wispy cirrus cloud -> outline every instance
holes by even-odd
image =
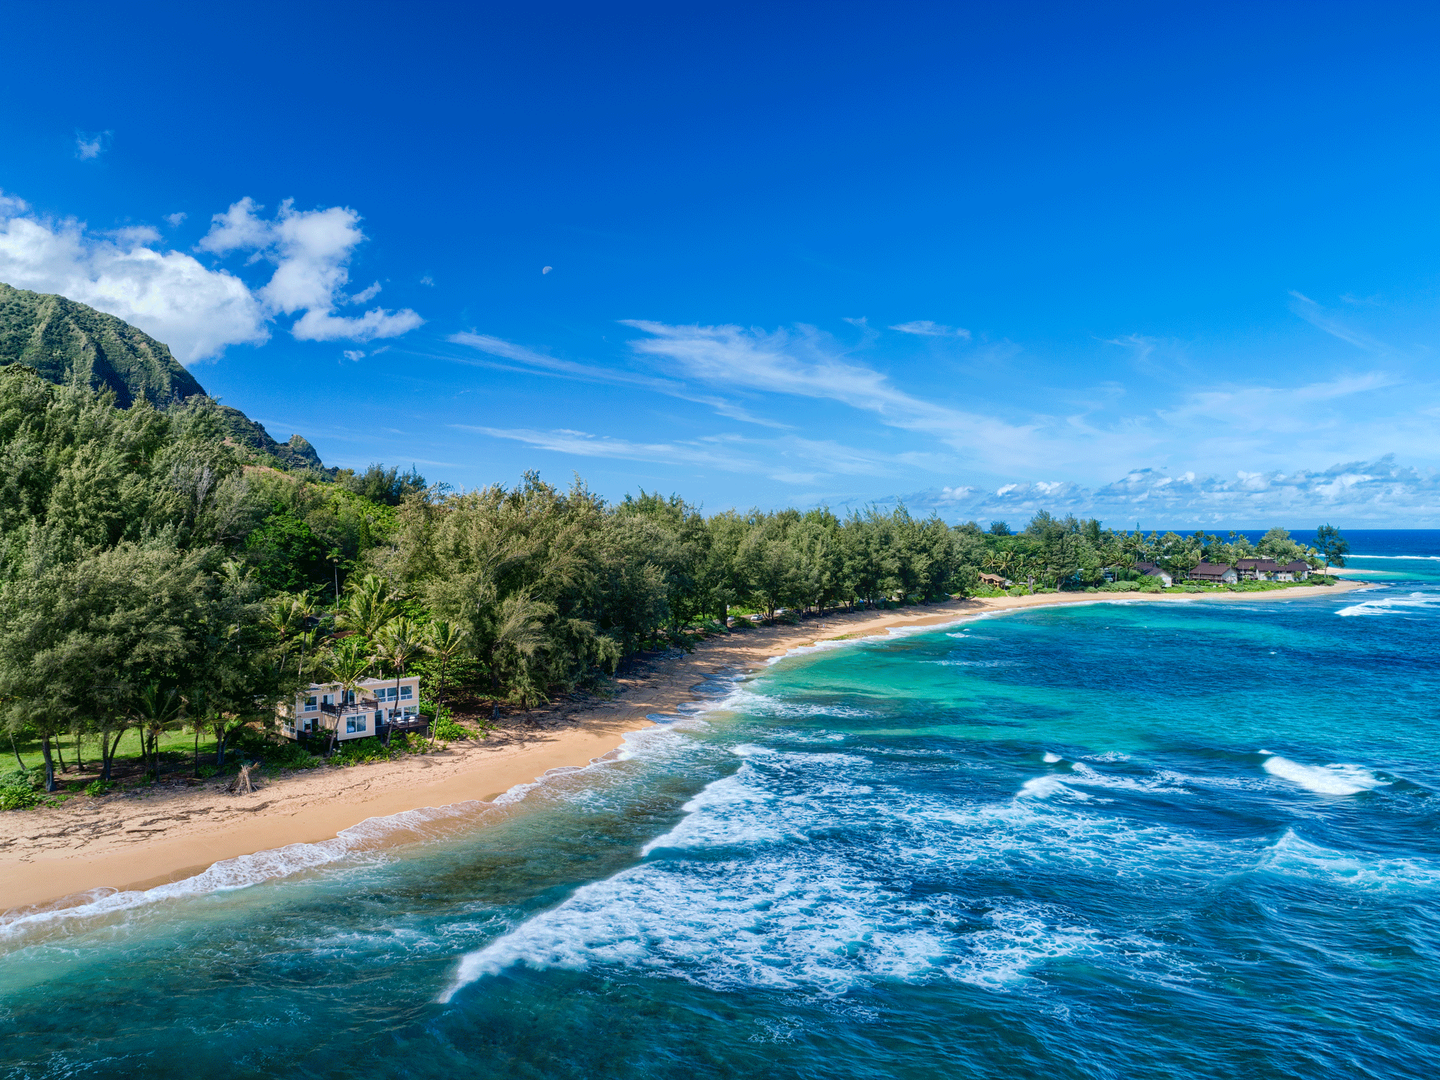
[[[889,326],[889,329],[911,335],[929,337],[952,337],[969,341],[972,335],[968,329],[939,324],[929,320],[916,320]]]
[[[886,425],[935,435],[960,453],[1002,453],[1026,455],[1035,427],[1007,423],[994,417],[953,408],[914,396],[895,385],[888,375],[851,359],[828,336],[808,327],[770,332],[733,326],[675,326],[647,320],[621,320],[650,336],[630,342],[637,353],[670,362],[688,377],[711,384],[832,401],[877,415]]]
[[[736,403],[720,397],[696,393],[680,382],[635,372],[560,359],[527,347],[494,336],[472,332],[453,333],[446,339],[451,343],[465,346],[488,355],[511,361],[519,366],[509,370],[531,371],[535,370],[580,381],[629,386],[646,389],[671,397],[707,406],[720,415],[746,423],[782,430],[790,430],[790,424],[758,415]]]
[[[1347,322],[1312,299],[1292,289],[1289,294],[1292,299],[1290,307],[1293,312],[1323,331],[1364,351],[1378,355],[1393,355],[1395,350],[1383,342],[1350,326]]]
[[[965,468],[978,477],[1014,477],[1054,471],[1076,482],[1145,465],[1257,471],[1317,459],[1342,446],[1359,455],[1427,453],[1440,396],[1435,387],[1408,386],[1402,400],[1395,397],[1403,384],[1384,371],[1366,371],[1307,381],[1263,385],[1201,377],[1146,384],[1144,395],[1132,395],[1121,381],[1055,391],[1027,384],[1021,397],[1069,411],[1007,418],[913,394],[827,335],[807,326],[770,331],[732,326],[672,325],[646,319],[624,322],[645,335],[629,342],[635,356],[665,371],[663,375],[568,361],[488,335],[462,334],[451,338],[523,370],[634,387],[708,405],[720,414],[763,424],[762,408],[796,412],[788,397],[837,403],[875,417],[883,428],[920,438],[865,452],[889,470],[941,472]],[[855,432],[856,441],[874,443],[863,427],[836,429]],[[1143,350],[1149,340],[1116,341]]]
[[[645,442],[569,429],[504,428],[459,424],[450,427],[510,441],[559,454],[666,464],[683,464],[735,473],[761,475],[786,482],[809,484],[830,476],[898,476],[897,462],[889,456],[870,453],[829,440],[808,439],[796,436],[757,440],[722,434],[695,439]]]

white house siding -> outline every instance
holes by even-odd
[[[411,676],[399,680],[398,687],[395,679],[369,679],[361,683],[353,695],[353,702],[342,704],[339,713],[325,711],[321,706],[341,703],[340,685],[314,683],[297,695],[293,703],[281,705],[278,710],[281,735],[298,739],[302,734],[334,731],[338,741],[374,736],[383,720],[419,716],[419,677]]]

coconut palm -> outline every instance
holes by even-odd
[[[339,642],[326,658],[325,667],[329,680],[340,686],[342,703],[357,690],[369,675],[373,667],[375,658],[364,640],[356,637],[350,637]],[[339,716],[337,712],[327,753],[332,752],[339,732]]]
[[[396,672],[396,712],[400,711],[399,702],[399,686],[407,665],[423,645],[423,634],[413,621],[404,617],[398,617],[381,631],[377,644],[377,652]],[[387,725],[385,743],[389,745],[391,727]]]
[[[142,738],[142,753],[149,758],[155,778],[159,780],[158,739],[163,732],[170,729],[182,713],[183,704],[177,689],[173,686],[162,690],[159,682],[149,682],[137,694],[134,708],[140,725]]]
[[[440,666],[436,692],[436,718],[443,703],[447,667],[460,652],[464,645],[465,630],[456,624],[443,620],[437,620],[427,627],[422,646],[427,653],[439,660]]]
[[[401,609],[388,583],[382,578],[373,574],[366,574],[361,580],[350,582],[345,600],[337,612],[337,623],[341,628],[358,632],[377,642],[384,628],[401,614]]]

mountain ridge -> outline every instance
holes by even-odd
[[[176,360],[167,346],[126,321],[64,296],[23,290],[0,281],[0,367],[21,363],[33,368],[50,382],[65,383],[72,371],[83,372],[94,387],[113,391],[117,405],[127,408],[142,399],[163,410],[196,397],[210,398],[199,381]],[[272,458],[290,469],[326,471],[311,443],[296,433],[285,443],[277,442],[261,425],[234,407],[214,402],[230,440],[257,456]]]

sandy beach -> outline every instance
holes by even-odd
[[[756,668],[770,658],[815,642],[880,635],[894,628],[933,626],[984,613],[1054,605],[1121,601],[1174,603],[1297,600],[1366,588],[1365,583],[1345,581],[1326,587],[1298,588],[1270,593],[1164,594],[1158,595],[1073,593],[958,601],[889,611],[832,614],[791,625],[760,627],[704,642],[690,654],[671,654],[638,665],[620,678],[616,697],[575,708],[538,709],[484,741],[458,741],[442,752],[353,768],[326,768],[282,774],[248,795],[228,795],[220,782],[193,786],[177,781],[101,798],[75,797],[59,806],[0,814],[0,910],[69,904],[95,888],[141,889],[188,877],[219,861],[292,844],[324,841],[363,821],[420,808],[475,802],[479,809],[503,793],[558,768],[582,767],[618,748],[625,733],[651,725],[648,714],[669,712],[693,697],[692,688],[707,674]]]

